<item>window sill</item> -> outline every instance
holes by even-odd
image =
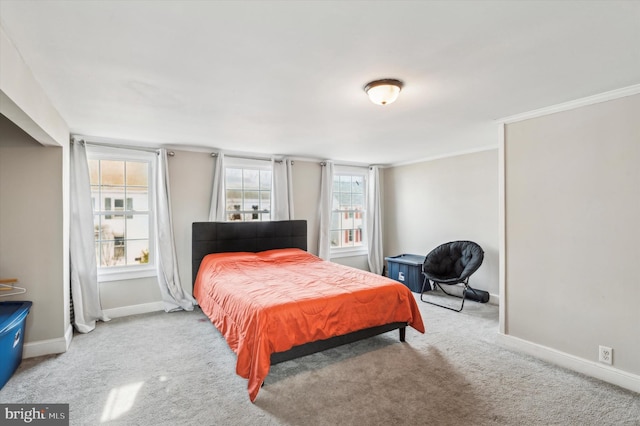
[[[352,248],[332,249],[330,252],[330,257],[333,258],[354,257],[355,256],[364,256],[368,255],[368,248],[359,247],[357,248]]]
[[[109,269],[109,270],[98,271],[98,282],[105,282],[129,280],[142,278],[153,277],[157,276],[157,272],[155,266],[146,266],[144,267],[135,267],[125,268],[127,267]]]

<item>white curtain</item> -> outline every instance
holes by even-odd
[[[330,260],[330,229],[332,213],[332,204],[333,171],[334,167],[332,162],[326,161],[322,167],[321,174],[321,186],[319,208],[319,230],[318,253],[319,257],[325,260]]]
[[[224,164],[224,154],[220,152],[216,155],[214,163],[214,173],[209,217],[209,221],[225,221],[226,211],[225,205]]]
[[[108,321],[110,319],[103,313],[100,302],[97,275],[97,268],[95,246],[93,211],[91,195],[90,179],[85,145],[83,141],[72,141],[70,146],[70,276],[74,315],[74,326],[80,333],[88,333],[95,328],[96,320]]]
[[[271,220],[294,220],[293,185],[292,169],[293,161],[285,158],[281,160],[272,160],[273,179],[272,198],[272,211]]]
[[[155,188],[156,196],[155,222],[157,242],[157,267],[158,281],[164,305],[164,311],[169,312],[181,309],[191,311],[196,301],[189,295],[184,292],[180,282],[175,246],[171,213],[169,179],[166,149],[159,150],[156,172],[156,184]]]
[[[383,269],[383,253],[382,236],[381,213],[381,191],[379,177],[379,167],[373,165],[369,170],[367,198],[366,217],[368,252],[368,262],[370,271],[377,274],[381,274]]]

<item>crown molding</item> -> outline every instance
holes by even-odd
[[[507,124],[556,113],[594,104],[633,95],[640,93],[640,84],[634,85],[582,98],[567,102],[546,107],[510,116],[495,120],[500,124]]]

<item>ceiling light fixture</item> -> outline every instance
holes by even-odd
[[[364,87],[364,90],[367,94],[372,102],[379,105],[386,105],[394,102],[397,98],[403,86],[402,82],[396,79],[379,79],[381,80],[376,80],[369,83]]]

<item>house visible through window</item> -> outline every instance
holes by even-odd
[[[121,270],[152,265],[154,257],[154,248],[152,226],[152,209],[153,205],[151,179],[155,153],[135,153],[130,155],[98,149],[88,152],[89,167],[94,219],[94,234],[97,265],[100,271],[116,269]]]
[[[270,161],[228,158],[225,168],[225,201],[227,221],[271,221],[272,170]]]
[[[366,248],[363,235],[365,202],[365,179],[364,174],[344,174],[339,172],[334,174],[332,196],[333,202],[331,228],[331,248],[337,250],[347,248]]]

